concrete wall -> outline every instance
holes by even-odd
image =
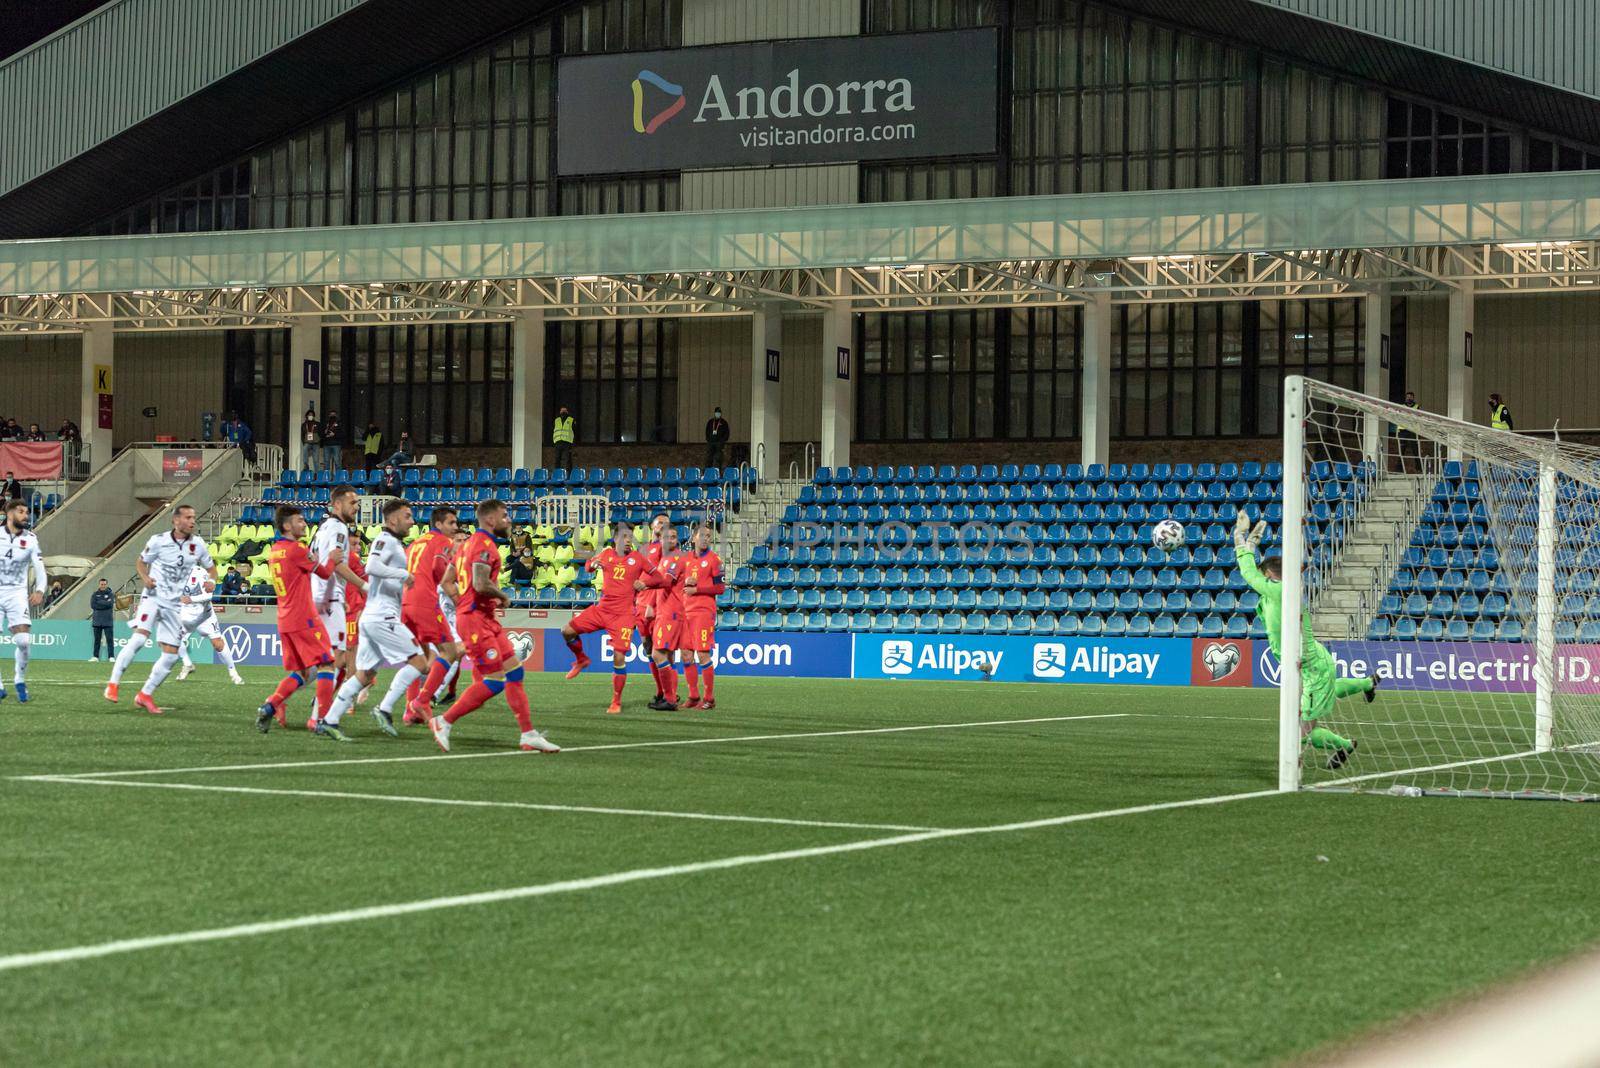
[[[1479,296],[1475,304],[1473,391],[1469,419],[1486,424],[1488,394],[1498,391],[1511,408],[1520,429],[1548,428],[1558,420],[1564,428],[1600,428],[1600,294],[1586,288],[1571,294],[1528,296]],[[1412,297],[1407,302],[1407,388],[1414,389],[1423,408],[1443,412],[1447,393],[1446,345],[1447,303],[1444,297]]]

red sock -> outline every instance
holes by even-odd
[[[418,679],[409,684],[406,693],[408,704],[416,701],[420,693],[423,683],[421,679]]]
[[[486,703],[494,694],[482,680],[477,680],[446,712],[443,718],[445,722],[453,724],[459,719]]]
[[[576,637],[565,643],[573,654],[576,661],[583,662],[587,662],[589,658],[584,654],[581,639]]]
[[[437,692],[449,670],[449,664],[441,658],[435,658],[425,680],[420,683],[421,688],[420,693],[421,699],[425,702],[430,701]],[[413,695],[411,699],[416,700],[417,695]]]
[[[699,701],[699,667],[696,661],[690,660],[684,667],[684,673],[686,677],[689,700],[693,702]]]
[[[667,681],[667,701],[677,704],[679,691],[679,674],[673,665],[667,664],[661,670]]]
[[[651,675],[656,688],[656,697],[660,698],[664,696],[664,687],[662,678],[659,667],[652,658],[648,662]]]
[[[334,676],[329,673],[319,673],[315,684],[316,702],[316,711],[319,719],[324,718],[331,707],[335,691]]]
[[[291,674],[281,680],[274,692],[267,700],[275,709],[280,709],[287,699],[302,686],[302,681],[298,676]]]
[[[532,730],[530,708],[523,682],[508,682],[504,692],[508,703],[514,714],[521,731],[526,732]]]
[[[620,699],[627,679],[627,673],[624,671],[614,670],[613,677],[614,703],[620,703]]]
[[[714,700],[713,696],[714,678],[713,666],[709,663],[702,666],[700,670],[704,683],[704,698],[708,701]]]

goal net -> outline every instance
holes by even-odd
[[[1600,450],[1472,425],[1295,376],[1285,384],[1285,469],[1281,550],[1285,576],[1283,619],[1308,611],[1317,642],[1331,651],[1338,678],[1381,677],[1373,702],[1341,685],[1337,701],[1323,698],[1326,658],[1303,648],[1298,627],[1284,626],[1280,686],[1280,786],[1478,796],[1600,799]],[[1357,744],[1346,760],[1327,732],[1303,742],[1312,725]]]

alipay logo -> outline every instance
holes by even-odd
[[[891,640],[883,643],[881,651],[881,669],[885,674],[900,675],[910,675],[913,669],[914,647],[911,641]]]
[[[1068,657],[1066,646],[1062,643],[1040,642],[1033,645],[1033,671],[1036,678],[1063,678],[1067,675]]]

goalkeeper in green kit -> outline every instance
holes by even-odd
[[[1318,749],[1332,750],[1326,767],[1333,771],[1345,765],[1357,747],[1357,743],[1319,725],[1315,722],[1333,710],[1336,699],[1362,693],[1370,703],[1374,700],[1379,679],[1376,674],[1360,679],[1339,679],[1333,655],[1314,637],[1309,610],[1303,610],[1301,624],[1301,724],[1302,738]],[[1238,568],[1247,585],[1260,596],[1257,612],[1266,630],[1272,653],[1281,658],[1283,581],[1281,557],[1269,557],[1257,563],[1258,546],[1266,530],[1265,522],[1258,522],[1252,530],[1248,515],[1241,507],[1235,523],[1234,544]]]

